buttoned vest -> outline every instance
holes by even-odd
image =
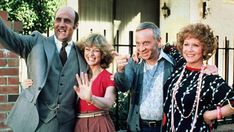
[[[77,98],[77,96],[73,88],[74,85],[78,85],[75,79],[75,74],[79,72],[78,61],[75,48],[73,44],[67,60],[64,66],[62,66],[61,60],[60,60],[58,51],[54,52],[53,60],[52,65],[49,72],[48,77],[46,81],[45,86],[42,90],[39,96],[38,103],[39,115],[40,119],[44,122],[48,122],[56,116],[59,122],[62,123],[75,118],[76,114],[75,106]]]

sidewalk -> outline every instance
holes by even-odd
[[[234,124],[226,124],[222,125],[219,125],[217,129],[213,131],[216,132],[234,132]]]

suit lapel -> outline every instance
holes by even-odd
[[[50,66],[51,65],[53,56],[56,49],[54,38],[53,37],[55,36],[50,36],[52,37],[49,37],[47,41],[49,42],[44,42],[43,45],[44,43],[44,48],[47,58],[47,63],[49,68]]]
[[[54,36],[52,36],[50,37],[43,42],[45,52],[46,56],[46,73],[45,78],[47,78],[49,71],[49,70],[51,66],[52,61],[55,50],[56,52],[56,47],[54,39]],[[41,85],[41,87],[44,87],[44,85],[46,81],[46,79],[44,79],[44,81]]]
[[[45,60],[42,62],[45,63],[43,68],[42,66],[39,68],[44,69],[45,69],[45,74],[44,74],[40,76],[44,79],[38,79],[43,81],[39,83],[39,87],[35,94],[35,98],[33,99],[33,103],[36,104],[37,98],[41,90],[44,86],[46,81],[47,75],[48,77],[49,70],[51,66],[52,61],[54,53],[56,49],[56,48],[53,36],[52,36],[47,39],[43,39],[42,42],[43,40],[42,44],[43,44],[42,48],[44,49],[45,55],[46,56],[39,54],[36,55],[40,55],[45,57]],[[42,71],[41,73],[43,73]]]

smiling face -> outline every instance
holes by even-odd
[[[59,41],[63,42],[66,41],[70,41],[72,38],[73,33],[77,26],[74,22],[75,18],[75,13],[73,9],[68,7],[64,7],[64,8],[59,9],[57,12],[55,17],[54,28],[55,35]]]
[[[90,67],[98,67],[100,66],[101,58],[101,53],[100,49],[93,45],[92,47],[85,47],[84,50],[84,56],[87,63]]]
[[[140,57],[145,60],[146,60],[146,62],[150,64],[154,64],[157,61],[158,53],[159,55],[158,50],[158,45],[160,42],[155,39],[154,38],[153,31],[150,29],[146,29],[138,31],[136,33],[136,48],[139,54],[139,58]]]
[[[183,56],[187,62],[187,66],[195,68],[200,68],[203,63],[203,45],[198,39],[192,38],[186,38],[184,41],[182,48],[182,52]]]

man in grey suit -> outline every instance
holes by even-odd
[[[72,36],[78,25],[78,15],[71,7],[64,7],[59,9],[56,13],[54,25],[54,31],[55,35],[49,37],[45,37],[38,32],[34,32],[30,35],[20,35],[7,28],[0,18],[0,42],[3,47],[25,58],[28,72],[28,77],[33,80],[33,86],[22,91],[17,100],[15,105],[9,115],[6,123],[12,128],[14,132],[73,132],[76,116],[76,106],[77,96],[72,86],[76,85],[75,73],[86,72],[87,66],[79,50],[72,40]],[[60,59],[61,57],[60,52],[61,48],[65,50],[65,61]],[[64,48],[62,43],[66,43]]]

